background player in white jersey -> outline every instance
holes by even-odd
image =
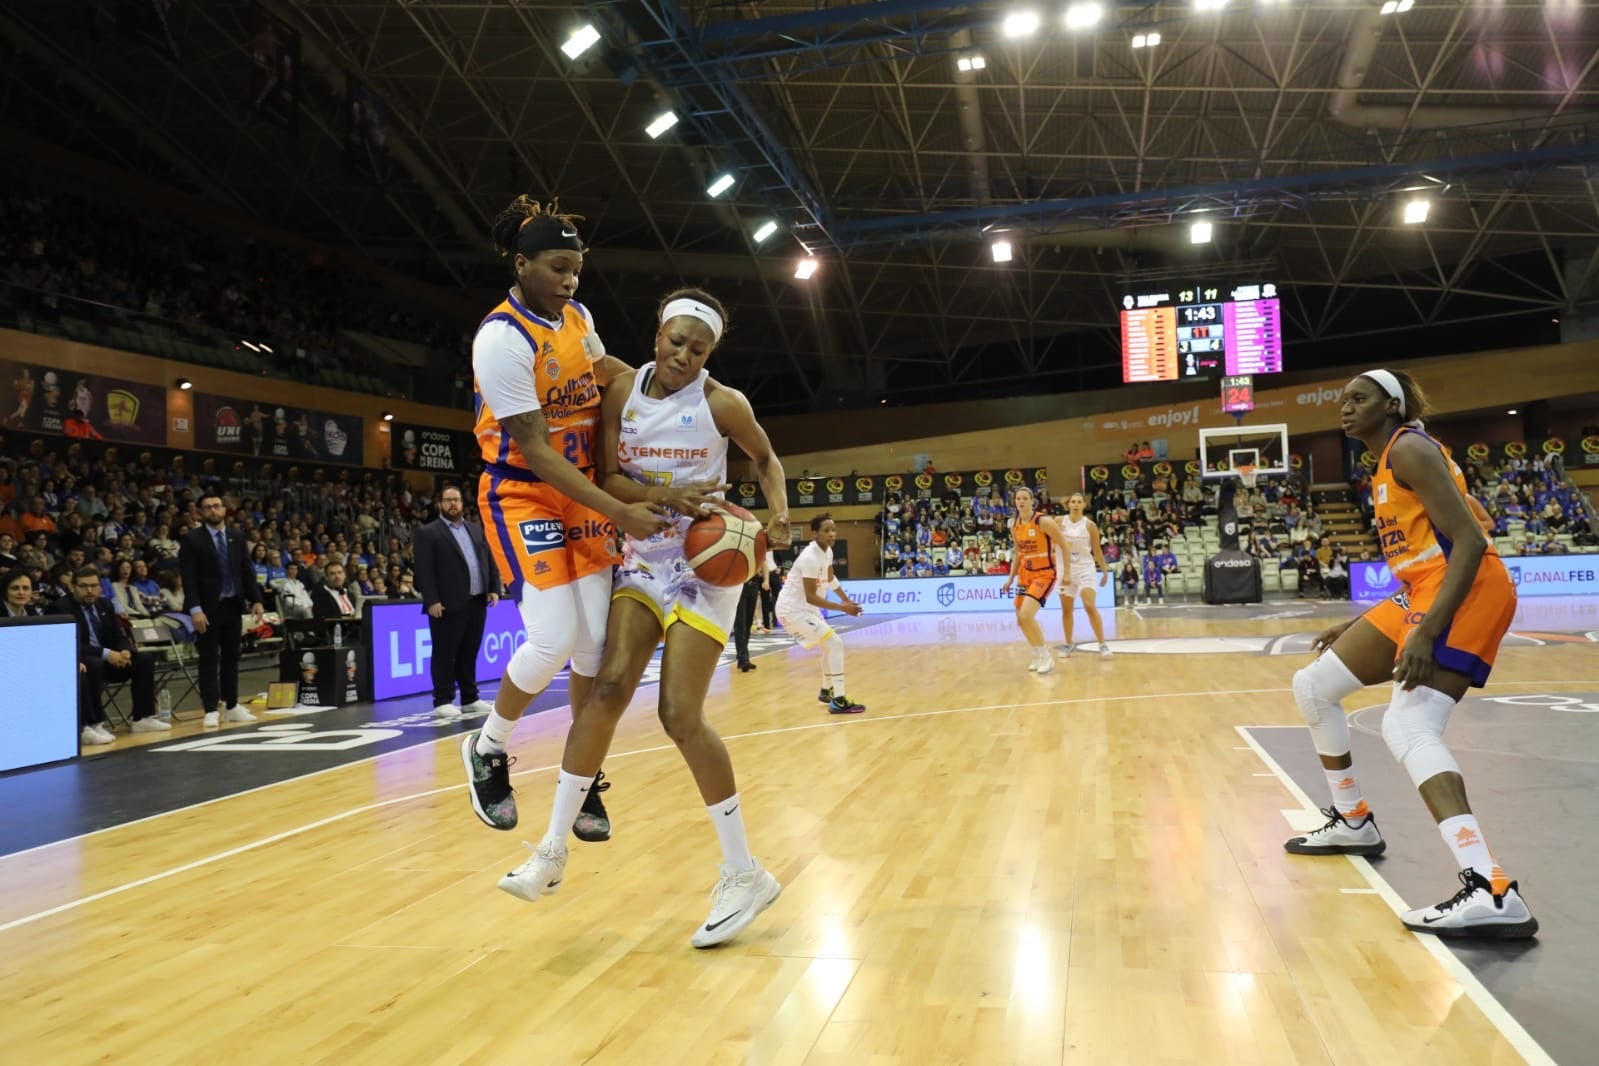
[[[754,461],[762,490],[774,506],[767,533],[771,545],[784,548],[789,541],[784,472],[745,396],[710,379],[703,366],[723,335],[727,313],[715,298],[699,290],[679,290],[663,301],[653,365],[619,375],[602,402],[600,484],[620,500],[665,505],[679,514],[666,529],[644,540],[629,536],[614,584],[604,652],[595,684],[567,736],[548,832],[527,862],[501,880],[500,888],[529,902],[558,889],[564,876],[567,834],[613,738],[615,728],[664,634],[658,713],[663,726],[690,767],[720,841],[723,859],[710,915],[690,940],[698,948],[729,941],[776,898],[782,887],[749,853],[731,761],[722,740],[704,718],[704,700],[734,619],[742,589],[708,586],[687,566],[682,535],[703,507],[717,504],[726,488],[726,438],[732,438]]]
[[[1105,640],[1102,618],[1096,604],[1097,588],[1106,586],[1110,575],[1102,550],[1101,537],[1097,524],[1085,516],[1086,499],[1080,492],[1068,498],[1068,515],[1058,523],[1067,549],[1063,554],[1057,549],[1057,565],[1062,576],[1060,589],[1065,643],[1064,655],[1069,656],[1073,650],[1074,614],[1075,601],[1080,596],[1102,656],[1108,656],[1112,653]]]
[[[828,624],[820,611],[838,610],[856,617],[861,613],[860,607],[846,595],[834,572],[832,548],[837,538],[836,524],[829,514],[823,513],[811,518],[812,540],[798,555],[777,599],[775,614],[786,632],[805,648],[821,648],[823,657],[821,690],[818,697],[835,714],[863,713],[865,707],[846,696],[844,670],[844,648],[842,638]],[[824,589],[837,591],[841,602],[830,602],[821,594]]]

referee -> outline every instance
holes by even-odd
[[[415,559],[415,583],[428,615],[432,641],[431,672],[435,715],[454,718],[464,711],[487,714],[494,707],[479,697],[475,667],[485,628],[487,608],[497,602],[501,588],[498,570],[491,557],[481,525],[464,521],[462,491],[455,485],[445,485],[438,498],[439,518],[420,527],[413,536]],[[453,702],[458,687],[461,703]]]

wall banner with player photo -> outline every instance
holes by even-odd
[[[0,360],[0,382],[8,386],[0,401],[0,422],[5,428],[61,435],[82,439],[120,441],[162,446],[166,444],[166,392],[164,387],[37,365]]]
[[[195,448],[204,451],[215,451],[267,458],[276,458],[359,466],[363,459],[363,418],[355,415],[331,413],[200,393],[195,395]]]
[[[272,14],[259,4],[254,4],[248,12],[248,45],[250,56],[249,93],[250,109],[288,127],[296,126],[298,117],[301,64],[301,37],[299,32]]]
[[[370,86],[347,73],[345,109],[345,156],[347,165],[355,172],[382,184],[386,181],[391,167],[387,147],[388,134],[386,105]]]
[[[390,445],[390,463],[396,469],[454,473],[463,473],[475,455],[475,440],[471,433],[395,422],[391,424]]]

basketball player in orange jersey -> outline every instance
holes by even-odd
[[[1016,489],[1012,499],[1017,514],[1012,524],[1012,553],[1011,570],[1002,588],[1002,595],[1008,595],[1013,584],[1018,586],[1015,604],[1017,622],[1033,652],[1028,670],[1042,674],[1052,672],[1053,663],[1036,616],[1051,594],[1058,577],[1054,560],[1054,549],[1057,544],[1068,557],[1071,549],[1063,537],[1058,522],[1052,517],[1034,515],[1035,499],[1032,490],[1022,485]]]
[[[1460,869],[1461,890],[1443,902],[1403,913],[1403,925],[1416,931],[1450,937],[1524,938],[1533,936],[1539,927],[1513,882],[1494,859],[1470,805],[1459,766],[1441,737],[1453,707],[1472,687],[1483,687],[1516,609],[1515,587],[1470,504],[1463,476],[1445,448],[1420,428],[1427,401],[1413,379],[1403,371],[1373,370],[1353,379],[1344,390],[1341,409],[1343,430],[1380,456],[1372,484],[1377,530],[1388,565],[1403,584],[1402,591],[1358,617],[1317,637],[1321,656],[1293,676],[1294,699],[1309,726],[1333,795],[1326,826],[1284,844],[1289,853],[1378,855],[1387,847],[1359,790],[1350,752],[1350,730],[1340,701],[1364,686],[1389,677],[1393,683],[1391,700],[1382,722],[1382,736],[1419,791]]]
[[[1096,604],[1096,587],[1105,587],[1110,575],[1102,550],[1101,535],[1096,523],[1084,515],[1086,500],[1080,492],[1068,498],[1068,516],[1058,523],[1066,547],[1057,551],[1057,567],[1063,569],[1060,590],[1066,656],[1070,655],[1074,647],[1073,641],[1075,600],[1080,596],[1102,657],[1110,657],[1111,650],[1104,637],[1103,622]],[[1097,571],[1097,586],[1094,579]]]
[[[689,288],[672,293],[662,304],[653,365],[620,375],[605,396],[599,464],[606,490],[623,500],[668,506],[679,514],[665,530],[648,537],[629,536],[616,578],[601,671],[568,735],[547,834],[525,864],[501,879],[500,888],[529,902],[558,890],[564,877],[568,836],[587,787],[608,751],[617,724],[664,634],[657,716],[691,770],[721,845],[722,861],[709,916],[690,941],[697,948],[711,947],[733,938],[776,898],[782,886],[750,855],[731,760],[720,737],[704,718],[704,701],[737,611],[743,586],[717,587],[698,579],[685,558],[684,536],[700,507],[717,503],[725,490],[727,443],[729,437],[753,459],[762,489],[773,505],[767,532],[770,544],[781,549],[790,543],[783,468],[745,396],[710,379],[703,366],[724,334],[727,314],[714,296]]]
[[[493,709],[480,731],[464,736],[460,750],[475,814],[491,827],[508,831],[518,823],[505,746],[526,707],[570,660],[569,696],[576,716],[599,668],[609,604],[615,529],[645,538],[665,526],[665,508],[646,501],[622,502],[594,482],[601,388],[629,367],[603,351],[588,311],[573,299],[585,256],[576,218],[521,196],[496,218],[492,233],[497,247],[511,263],[515,281],[504,301],[481,323],[472,348],[476,387],[476,433],[485,467],[478,497],[491,548],[508,596],[516,598],[528,634],[507,665]],[[607,839],[609,832],[596,779],[589,793],[592,809],[587,839]]]

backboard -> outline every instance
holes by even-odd
[[[1199,457],[1203,479],[1221,479],[1234,476],[1235,467],[1246,463],[1255,467],[1256,476],[1287,476],[1289,472],[1288,427],[1283,423],[1217,428],[1200,428],[1199,433]]]

